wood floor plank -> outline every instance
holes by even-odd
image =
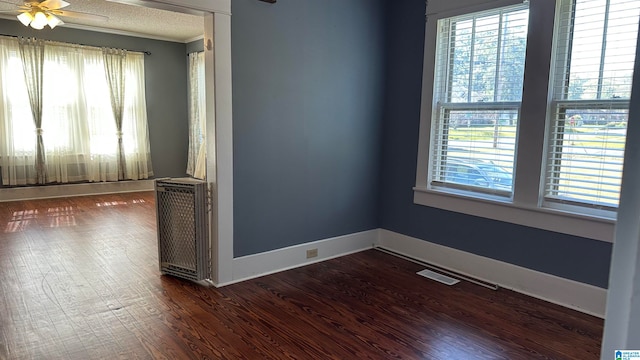
[[[0,203],[0,359],[368,359],[599,359],[603,320],[504,289],[494,291],[466,282],[447,286],[416,275],[420,265],[373,250],[366,251],[216,289],[160,274],[158,268],[154,196],[151,192]]]

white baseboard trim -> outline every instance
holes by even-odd
[[[378,245],[382,247],[407,256],[433,264],[452,271],[498,285],[505,288],[604,319],[607,290],[602,288],[544,273],[496,260],[451,248],[383,229],[379,229]]]
[[[7,188],[0,189],[0,202],[23,200],[28,200],[80,196],[95,195],[113,193],[119,193],[145,191],[150,191],[154,190],[154,180],[138,180],[134,181],[105,182],[91,183],[54,185],[25,187]]]
[[[383,229],[375,229],[288,247],[257,254],[234,258],[232,268],[232,281],[214,284],[219,287],[338,257],[380,246],[406,256],[439,266],[443,268],[505,288],[604,319],[607,290],[602,288],[559,277],[440,245]],[[306,259],[306,250],[318,249],[318,257]]]
[[[233,260],[233,267],[232,272],[233,280],[225,283],[215,284],[219,287],[286,270],[358,252],[372,248],[378,239],[378,229],[366,231],[330,238],[271,251],[235,258]],[[306,250],[318,249],[318,256],[310,259],[306,259]]]

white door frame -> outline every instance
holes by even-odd
[[[231,50],[231,0],[121,0],[121,2],[129,2],[148,7],[191,13],[204,13],[204,36],[206,95],[206,110],[207,162],[207,180],[211,187],[210,236],[212,265],[211,279],[216,286],[222,286],[233,281],[232,267],[233,263],[233,174],[232,107]]]
[[[232,103],[231,44],[231,17],[230,12],[225,14],[221,13],[210,13],[205,16],[205,63],[207,114],[206,120],[207,138],[216,140],[207,142],[207,153],[216,155],[207,157],[207,179],[212,185],[212,210],[210,219],[211,229],[210,233],[211,245],[212,272],[211,279],[218,287],[233,281],[232,269],[233,263],[233,158]]]

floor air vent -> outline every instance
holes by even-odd
[[[210,266],[207,212],[207,186],[206,182],[189,178],[171,178],[167,179],[159,179],[155,181],[158,237],[158,246],[160,269],[161,273],[195,281],[210,279],[209,264]]]
[[[456,284],[460,281],[459,280],[427,269],[424,269],[424,270],[417,272],[417,274],[430,279],[443,283],[447,285],[452,285]]]
[[[374,246],[374,249],[412,262],[435,270],[436,275],[445,276],[441,274],[449,274],[453,276],[458,279],[470,282],[475,284],[495,291],[499,289],[499,286],[496,284],[490,283],[480,279],[474,278],[464,274],[450,270],[434,264],[415,258],[411,257],[395,251],[390,250],[380,246]],[[418,272],[417,274],[430,278],[429,276],[423,275]]]

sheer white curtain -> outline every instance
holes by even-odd
[[[36,129],[36,160],[35,164],[36,172],[36,179],[37,183],[42,184],[46,183],[47,179],[45,164],[45,158],[42,131],[43,109],[43,78],[44,56],[44,41],[35,39],[20,38],[18,43],[22,62],[23,72],[27,88],[27,92],[32,116]]]
[[[0,36],[0,94],[2,102],[0,106],[0,166],[2,170],[2,184],[7,185],[37,184],[36,159],[36,133],[42,134],[47,181],[61,183],[80,181],[118,181],[118,132],[111,105],[109,88],[105,75],[105,68],[102,50],[98,48],[51,42],[45,42],[42,95],[42,123],[40,131],[36,131],[27,93],[28,84],[16,74],[21,75],[23,67],[19,52],[18,39]],[[125,90],[122,117],[122,139],[126,168],[126,179],[143,179],[153,175],[149,147],[144,89],[144,54],[128,52],[124,62]]]
[[[24,79],[19,47],[17,39],[0,37],[0,166],[3,185],[25,185],[29,183],[35,183],[37,176],[35,165],[36,159],[36,128],[32,117],[26,85]],[[15,121],[7,121],[12,118]]]
[[[187,174],[191,175],[196,178],[204,179],[206,175],[206,111],[205,88],[205,63],[204,52],[189,53],[189,92],[190,96],[189,109],[189,147],[187,169]]]
[[[113,113],[117,131],[116,135],[118,140],[117,147],[118,171],[118,178],[123,179],[127,177],[126,172],[126,160],[124,154],[122,125],[124,109],[125,75],[124,64],[127,53],[125,50],[118,49],[102,48],[106,80],[108,85]]]
[[[125,76],[125,96],[122,129],[124,150],[125,154],[127,178],[135,180],[148,178],[153,175],[151,159],[147,121],[145,85],[144,54],[128,52],[124,62]]]
[[[104,74],[104,63],[101,49],[83,49],[84,61],[83,82],[83,88],[85,96],[85,105],[88,132],[90,141],[89,148],[90,157],[86,159],[88,180],[94,182],[103,181],[118,181],[117,142],[117,132],[111,105],[108,86]],[[144,121],[146,125],[146,115]]]
[[[84,66],[85,58],[90,59],[92,54],[79,48],[69,47],[63,51],[47,46],[45,53],[44,79],[43,94],[43,132],[48,181],[62,183],[85,180],[89,170],[87,163],[90,158],[90,140],[88,131],[84,85]]]

